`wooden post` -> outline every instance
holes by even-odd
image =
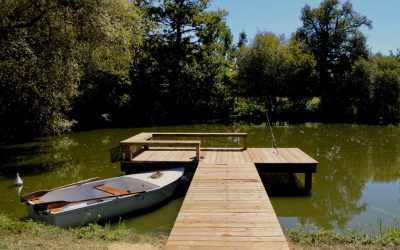
[[[200,159],[200,145],[197,145],[196,148],[196,160],[199,161]]]
[[[312,187],[312,173],[310,172],[305,172],[305,178],[304,187],[304,191],[307,193],[309,193]]]
[[[248,141],[247,134],[243,137],[244,144],[243,149],[246,150],[247,150],[248,145]]]
[[[124,155],[123,160],[126,161],[131,161],[132,157],[131,152],[129,151],[123,151],[123,157]]]
[[[132,154],[135,150],[136,152],[136,146],[126,145],[122,146],[121,145],[121,149],[123,153],[124,157],[123,161],[131,161],[132,159]]]

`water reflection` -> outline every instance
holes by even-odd
[[[21,184],[20,186],[16,186],[14,187],[15,191],[19,196],[21,192],[23,187]]]
[[[73,139],[68,136],[60,136],[62,137],[45,138],[29,143],[3,147],[1,149],[2,158],[1,163],[0,174],[4,176],[11,176],[18,172],[23,176],[42,174],[55,169],[64,169],[65,172],[70,166],[74,164],[73,149],[75,147],[79,144]]]
[[[367,126],[334,124],[329,125],[311,123],[302,125],[274,126],[274,132],[278,147],[298,147],[321,163],[313,177],[313,188],[310,196],[289,196],[282,194],[270,198],[284,228],[290,228],[297,223],[314,225],[326,229],[344,230],[366,224],[375,225],[378,217],[389,225],[395,217],[400,217],[400,193],[399,189],[400,171],[400,127]],[[3,147],[0,151],[0,186],[4,194],[0,198],[0,212],[6,213],[18,218],[23,218],[26,214],[12,185],[15,173],[19,172],[24,181],[23,194],[41,189],[46,189],[97,176],[105,178],[121,175],[118,163],[110,164],[108,151],[122,140],[142,131],[221,132],[241,131],[249,133],[249,147],[272,147],[272,142],[268,128],[264,124],[253,126],[242,124],[233,124],[228,126],[217,124],[201,124],[180,126],[126,129],[114,129],[91,131],[64,136],[39,139],[29,143]],[[179,210],[183,198],[178,198],[149,213],[131,217],[126,220],[127,224],[137,227],[139,231],[168,231]],[[242,147],[242,141],[234,138],[208,138],[201,143],[205,147]],[[281,190],[288,190],[287,184],[277,187]],[[302,182],[304,177],[300,175],[295,181]]]
[[[306,206],[305,210],[315,216],[299,216],[297,221],[303,224],[310,224],[326,229],[347,229],[349,221],[353,220],[356,216],[367,213],[368,204],[363,196],[363,192],[371,179],[375,182],[391,182],[399,179],[399,171],[400,141],[399,128],[363,126],[324,125],[323,129],[312,127],[305,127],[301,137],[306,136],[310,139],[302,141],[303,149],[319,161],[318,173],[314,177],[312,194],[309,200],[305,200],[300,205]],[[281,142],[287,145],[293,141],[288,138],[296,138],[296,129],[281,129],[285,135],[277,138],[286,138]],[[400,211],[397,207],[396,215],[400,217]],[[361,224],[374,222],[364,220]]]

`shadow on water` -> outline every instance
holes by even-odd
[[[71,147],[76,146],[76,142],[67,136],[63,136],[61,137],[56,137],[54,140],[46,139],[39,140],[24,144],[19,144],[11,146],[4,146],[0,148],[0,175],[9,178],[14,178],[17,171],[21,175],[26,176],[42,174],[47,172],[74,164],[74,159],[70,151]]]
[[[295,174],[289,173],[259,173],[264,186],[269,196],[274,197],[286,197],[305,196],[309,196],[308,192],[304,190],[304,185],[298,178]]]

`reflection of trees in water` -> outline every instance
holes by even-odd
[[[314,222],[318,225],[326,225],[328,221],[337,225],[339,228],[344,229],[351,218],[360,213],[366,210],[366,203],[361,201],[362,195],[365,185],[370,179],[374,179],[378,176],[385,182],[395,181],[399,178],[398,168],[394,163],[399,154],[398,144],[396,141],[398,137],[394,136],[390,128],[386,127],[356,126],[336,125],[329,129],[324,129],[324,134],[318,133],[318,136],[312,136],[317,139],[317,145],[320,145],[320,151],[335,157],[331,158],[321,157],[320,161],[322,176],[318,175],[316,182],[318,182],[315,196],[315,207],[321,211],[321,217]],[[341,147],[341,151],[336,151],[337,147],[329,147],[332,143]],[[330,198],[325,197],[325,194],[329,194]],[[326,155],[322,152],[321,156]]]
[[[5,176],[8,181],[0,182],[0,188],[3,192],[0,198],[0,210],[7,214],[11,214],[16,217],[20,218],[26,215],[25,208],[21,203],[18,195],[10,187],[7,183],[11,183],[10,179],[15,178],[15,173],[18,171],[24,182],[21,193],[24,194],[39,190],[44,190],[48,189],[72,182],[71,180],[78,180],[77,176],[79,167],[77,165],[73,154],[74,148],[78,146],[77,142],[68,136],[59,136],[61,137],[41,138],[32,142],[8,146],[1,149],[2,155],[0,165],[0,175]]]
[[[316,216],[313,218],[308,218],[304,221],[300,220],[300,221],[309,223],[311,222],[320,227],[328,229],[338,228],[343,229],[347,226],[348,221],[354,216],[363,212],[366,210],[366,204],[360,201],[362,197],[362,193],[365,183],[362,176],[357,174],[357,171],[342,165],[335,164],[330,166],[328,164],[328,169],[336,169],[333,171],[323,171],[325,172],[323,176],[319,175],[314,182],[315,183],[313,193],[311,199],[313,212],[314,210]]]
[[[313,188],[311,198],[304,201],[304,206],[311,210],[308,216],[299,217],[299,222],[303,224],[313,224],[319,227],[329,229],[337,228],[345,229],[348,223],[353,217],[366,211],[367,205],[362,199],[363,191],[367,182],[372,179],[379,182],[390,182],[400,179],[400,127],[349,125],[331,125],[305,124],[307,125],[296,126],[274,127],[275,135],[279,147],[298,147],[320,162],[317,171],[313,179]],[[259,126],[250,141],[252,145],[253,140],[260,140],[256,144],[269,146],[270,137],[268,128]]]
[[[78,177],[80,168],[78,163],[74,157],[74,148],[78,147],[79,143],[75,140],[68,136],[63,136],[58,138],[50,143],[54,149],[53,154],[53,160],[60,162],[64,162],[61,168],[57,168],[57,176],[60,178],[65,178]]]
[[[66,175],[70,176],[74,174],[74,166],[75,164],[73,155],[71,149],[79,144],[68,136],[58,136],[60,137],[43,138],[32,142],[3,147],[1,150],[2,154],[2,161],[0,164],[0,174],[6,176],[14,176],[16,171],[20,173],[20,174],[25,176],[42,174],[48,172],[56,170],[59,171],[59,176]]]
[[[389,182],[397,180],[400,178],[400,131],[399,127],[379,127],[378,129],[374,128],[375,135],[378,139],[374,141],[370,141],[368,145],[368,154],[366,154],[368,160],[369,166],[376,171],[372,171],[372,179],[376,182]]]
[[[318,173],[315,177],[311,200],[312,204],[311,207],[314,212],[315,217],[299,219],[301,223],[312,223],[319,227],[327,229],[339,228],[344,229],[349,221],[356,215],[366,211],[366,203],[360,202],[365,184],[369,178],[367,171],[360,171],[359,167],[363,165],[354,165],[349,161],[348,153],[345,145],[343,145],[343,138],[338,134],[319,134],[313,136],[320,153]]]

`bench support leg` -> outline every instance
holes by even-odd
[[[196,148],[196,160],[199,161],[200,159],[200,148],[198,145]]]
[[[121,149],[123,153],[124,158],[122,159],[125,161],[131,161],[132,159],[132,152],[135,152],[136,150],[136,146],[124,146],[122,147],[121,148]]]

